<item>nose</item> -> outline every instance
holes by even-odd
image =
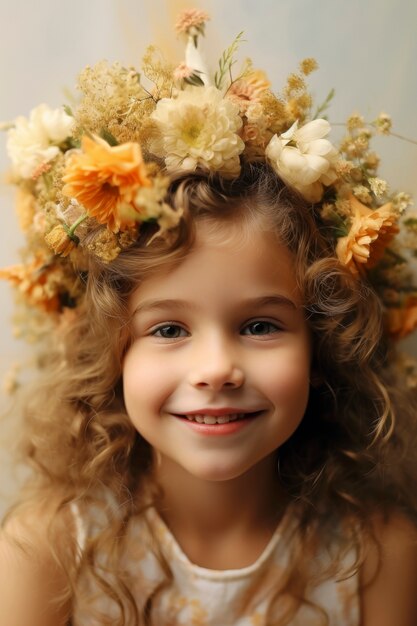
[[[224,388],[233,389],[241,387],[245,379],[244,370],[237,356],[228,342],[224,339],[217,337],[210,337],[204,343],[196,346],[196,351],[195,358],[190,369],[189,380],[190,384],[197,388],[205,388],[218,391]]]

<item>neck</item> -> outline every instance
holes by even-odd
[[[224,536],[229,533],[251,534],[275,529],[286,502],[285,494],[278,480],[275,455],[271,455],[244,474],[233,479],[222,481],[207,481],[194,476],[172,461],[164,457],[155,470],[156,480],[162,488],[162,496],[156,507],[174,534],[189,532],[203,539],[220,533]]]

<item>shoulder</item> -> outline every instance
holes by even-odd
[[[48,540],[47,529],[56,510],[50,505],[37,504],[20,509],[6,518],[0,531],[0,626],[66,626],[68,622],[69,601],[62,606],[53,605],[53,600],[64,594],[68,586],[65,573],[54,557],[54,551]],[[69,515],[63,515],[67,524],[71,523]]]
[[[387,518],[378,515],[373,517],[372,525],[375,541],[368,541],[365,550],[365,557],[361,571],[361,586],[362,626],[390,626],[394,624],[398,626],[414,626],[417,622],[417,527],[406,517],[399,513],[393,513]]]

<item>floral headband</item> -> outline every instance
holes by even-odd
[[[346,133],[338,149],[326,138],[332,128],[324,116],[334,92],[315,108],[305,78],[318,67],[313,58],[303,59],[297,72],[290,74],[280,95],[273,92],[265,73],[247,60],[239,72],[234,72],[235,56],[242,37],[241,32],[221,56],[214,76],[208,71],[201,53],[201,40],[209,16],[201,10],[187,10],[179,17],[175,31],[186,40],[185,61],[176,67],[165,61],[154,47],[147,48],[141,71],[105,62],[84,69],[79,78],[80,101],[75,105],[53,110],[43,103],[31,111],[29,118],[21,117],[1,127],[8,132],[7,149],[12,163],[10,179],[18,188],[17,207],[21,226],[27,237],[27,247],[23,252],[23,264],[0,270],[0,275],[13,283],[25,304],[58,320],[81,302],[85,284],[79,277],[90,256],[110,264],[123,249],[133,245],[144,222],[155,223],[156,236],[163,236],[177,225],[182,215],[165,202],[171,171],[203,169],[231,179],[239,177],[242,161],[267,161],[283,181],[316,206],[335,241],[335,254],[355,275],[367,277],[379,294],[385,311],[387,333],[394,338],[403,337],[417,327],[417,290],[412,281],[408,252],[416,252],[417,218],[405,215],[412,199],[403,192],[391,193],[386,182],[377,176],[379,159],[369,146],[373,134],[391,134],[391,118],[382,112],[371,124],[355,113],[347,120]]]

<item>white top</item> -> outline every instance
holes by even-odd
[[[295,525],[295,519],[287,513],[281,521],[264,551],[252,565],[240,569],[226,570],[212,570],[192,564],[154,508],[144,513],[145,518],[134,517],[128,525],[126,547],[121,567],[132,575],[134,582],[133,594],[140,608],[150,593],[164,577],[159,564],[151,549],[152,543],[149,530],[150,526],[173,573],[173,583],[159,595],[152,613],[157,626],[269,626],[266,616],[268,607],[279,583],[283,579],[290,554],[288,547]],[[320,606],[327,612],[330,626],[360,626],[358,586],[358,575],[340,581],[329,579],[306,591],[307,598]],[[323,624],[323,616],[303,604],[288,626],[318,626]],[[101,622],[92,617],[90,608],[77,606],[74,611],[73,626],[99,626]],[[88,532],[88,525],[81,518],[79,509],[72,505],[76,522],[79,547],[83,550]],[[104,612],[107,617],[117,615],[111,601],[99,596],[94,606]],[[317,556],[317,564],[331,562],[331,552],[323,553]],[[288,601],[283,597],[278,603],[279,611],[288,609]],[[353,563],[353,553],[348,553],[342,565],[348,566]]]

